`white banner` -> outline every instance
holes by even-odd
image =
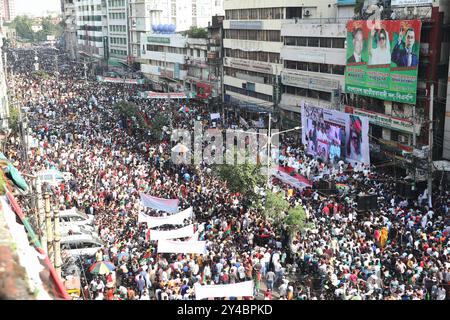
[[[206,254],[206,241],[180,241],[162,240],[158,240],[157,253],[172,253],[193,254]]]
[[[145,222],[150,229],[160,226],[165,225],[183,225],[184,220],[192,218],[193,214],[193,208],[191,207],[187,209],[176,214],[164,217],[152,217],[147,215],[140,211],[138,217],[138,222],[141,223]]]
[[[174,239],[192,237],[194,234],[194,225],[190,225],[179,229],[165,231],[153,230],[149,230],[150,236],[150,240],[152,241],[159,240],[163,240]]]
[[[392,0],[391,2],[391,6],[416,6],[431,5],[433,1],[431,0]]]
[[[210,114],[211,120],[220,119],[221,115],[220,117],[220,113],[212,113]]]
[[[197,300],[208,298],[225,297],[248,297],[253,296],[253,288],[254,286],[253,281],[248,281],[244,282],[232,284],[222,285],[201,285],[197,282],[194,286],[195,294]]]

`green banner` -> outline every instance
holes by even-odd
[[[403,103],[416,104],[417,76],[419,59],[421,20],[409,20],[361,21],[357,21],[349,21],[347,25],[347,58],[345,77],[346,92],[375,98]]]

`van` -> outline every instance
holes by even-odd
[[[72,173],[68,172],[63,173],[55,169],[51,169],[47,170],[44,170],[39,172],[37,175],[41,183],[46,183],[52,186],[56,187],[60,185],[60,184],[69,180],[73,178]]]
[[[71,256],[76,258],[86,256],[90,257],[95,255],[97,251],[103,249],[103,242],[97,237],[82,235],[72,235],[70,236],[66,236],[61,238],[61,250],[63,250]]]
[[[88,232],[92,232],[95,230],[94,225],[94,215],[88,215],[83,212],[79,211],[74,207],[68,210],[63,210],[59,212],[61,227],[79,226],[83,226],[84,229],[90,231]]]

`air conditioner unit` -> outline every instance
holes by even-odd
[[[307,17],[311,16],[311,12],[309,10],[305,10],[303,14],[303,16]]]

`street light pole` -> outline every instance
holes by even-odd
[[[434,97],[434,85],[435,84],[431,83],[430,88],[430,96],[429,119],[429,141],[428,164],[428,187],[427,185],[428,193],[428,202],[430,208],[432,208],[432,192],[433,170],[433,119]]]
[[[268,133],[267,137],[268,141],[267,142],[267,179],[266,183],[267,189],[269,188],[270,178],[270,165],[271,147],[271,142],[272,138],[271,131],[271,113],[269,113]]]
[[[289,132],[299,130],[302,128],[300,127],[295,127],[295,128],[282,131],[271,134],[264,134],[256,132],[249,132],[241,130],[234,130],[235,133],[238,132],[249,134],[260,135],[266,136],[267,138],[267,146],[268,150],[267,153],[268,157],[267,162],[267,173],[266,188],[269,189],[270,175],[270,158],[271,144],[271,140],[277,135],[283,134]],[[270,125],[269,127],[269,133],[270,131]],[[271,117],[268,118],[271,120]]]

